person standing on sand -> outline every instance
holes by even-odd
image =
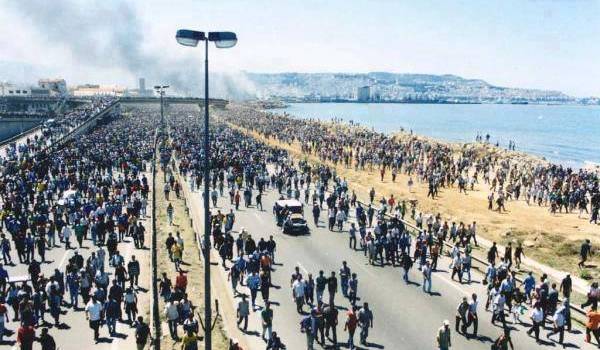
[[[593,255],[592,252],[592,247],[591,243],[589,239],[586,239],[582,244],[580,250],[580,256],[581,260],[578,264],[579,268],[585,268],[585,262],[587,261],[588,257],[589,256]]]
[[[523,250],[522,244],[519,242],[514,252],[514,258],[517,271],[518,270],[520,270],[521,259],[525,256]]]

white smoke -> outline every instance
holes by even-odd
[[[134,78],[145,77],[148,82],[167,83],[173,88],[169,92],[191,96],[203,95],[203,72],[197,62],[187,58],[164,58],[161,52],[148,52],[143,49],[144,29],[131,3],[125,0],[105,1],[86,1],[84,6],[79,0],[55,0],[51,1],[41,0],[7,2],[20,14],[31,19],[37,31],[44,34],[52,44],[67,46],[80,63],[100,68],[115,67],[121,68],[130,73]],[[256,97],[254,86],[241,71],[237,73],[217,73],[210,76],[210,96],[232,99],[248,99]]]

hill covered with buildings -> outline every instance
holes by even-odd
[[[390,102],[463,103],[577,103],[596,104],[600,101],[596,98],[578,98],[567,95],[559,91],[502,87],[493,85],[479,79],[467,79],[454,75],[406,74],[382,72],[373,72],[362,74],[340,73],[246,73],[247,77],[255,86],[257,95],[262,98],[276,98],[288,101],[303,101],[326,102],[331,101]]]

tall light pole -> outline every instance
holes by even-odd
[[[209,149],[210,145],[209,140],[209,94],[208,51],[208,41],[214,42],[217,48],[232,48],[237,42],[237,37],[235,33],[231,32],[209,32],[207,38],[205,32],[183,29],[176,32],[176,39],[179,44],[186,46],[196,47],[200,41],[205,41],[205,75],[204,79],[205,83],[204,114],[204,216],[204,262],[205,284],[205,320],[204,324],[205,338],[205,350],[212,350],[211,334],[212,330],[211,286],[210,271],[210,235],[211,231],[210,222],[209,193],[209,179],[210,173],[209,169],[210,163],[209,156],[210,154]]]
[[[159,95],[160,97],[161,126],[165,125],[164,124],[164,115],[163,98],[166,92],[167,91],[165,90],[169,88],[169,85],[157,85],[153,87]]]

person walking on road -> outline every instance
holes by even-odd
[[[242,300],[238,303],[237,310],[237,324],[239,328],[242,322],[244,322],[244,325],[243,330],[245,331],[247,330],[249,311],[250,307],[245,294],[242,294]]]
[[[591,334],[593,334],[596,340],[597,344],[600,344],[600,331],[599,327],[600,321],[600,312],[598,312],[596,306],[592,305],[591,309],[587,312],[586,317],[587,315],[586,330],[585,341],[589,343],[591,340]]]
[[[338,317],[338,313],[337,308],[333,305],[326,305],[322,310],[325,329],[325,336],[332,341],[334,345],[337,344],[337,333]],[[332,337],[330,338],[328,337],[331,332]]]
[[[511,350],[514,350],[514,346],[512,342],[512,340],[510,336],[510,331],[508,328],[504,328],[504,330],[503,334],[498,337],[492,345],[492,350],[508,350],[509,345]]]
[[[258,292],[260,288],[261,280],[257,273],[256,272],[252,272],[247,278],[246,282],[251,294],[251,300],[253,312],[256,308],[256,299]]]
[[[413,262],[409,255],[407,254],[403,254],[402,257],[402,266],[404,271],[403,275],[403,279],[407,285],[409,283],[409,279],[408,274],[411,268],[412,268]]]
[[[355,349],[354,342],[354,336],[358,321],[356,314],[357,309],[354,305],[350,311],[348,311],[345,323],[344,330],[348,332],[348,338],[347,345],[350,350],[351,350]]]
[[[369,328],[373,328],[373,316],[372,312],[369,308],[368,302],[363,303],[363,308],[360,309],[357,316],[359,325],[361,329],[360,336],[360,344],[367,346],[367,340],[369,332]]]
[[[534,308],[531,312],[531,318],[532,324],[531,328],[527,331],[527,334],[530,335],[534,332],[535,338],[537,343],[541,342],[540,341],[539,337],[540,329],[543,325],[544,319],[544,314],[541,308],[540,302],[536,302],[534,306]]]
[[[56,343],[53,337],[48,333],[48,328],[44,326],[41,330],[40,338],[39,336],[36,340],[40,343],[41,347],[41,350],[56,350]]]
[[[350,301],[351,305],[355,306],[357,299],[357,293],[358,283],[357,274],[352,272],[352,276],[348,282],[348,297]]]
[[[437,339],[437,345],[439,350],[449,350],[451,346],[451,336],[450,323],[448,320],[444,320],[442,327],[439,328],[437,334],[436,341]]]
[[[266,350],[281,350],[286,349],[285,345],[283,343],[275,331],[274,333],[273,331],[272,335],[267,344]]]
[[[262,339],[267,342],[271,340],[272,336],[273,309],[270,306],[270,302],[266,302],[265,304],[265,308],[263,309],[261,313],[262,327]],[[265,331],[267,335],[267,338],[265,338]]]
[[[478,333],[478,316],[477,311],[478,305],[477,294],[473,293],[472,296],[471,302],[469,304],[467,323],[467,328],[473,325],[473,332],[472,337],[476,338]]]
[[[179,310],[178,312],[179,307],[178,302],[172,296],[165,306],[164,309],[165,318],[167,322],[169,330],[170,335],[173,340],[178,340],[177,330],[179,319]]]
[[[99,329],[101,325],[103,318],[102,314],[104,310],[101,302],[97,300],[95,296],[92,296],[91,300],[88,303],[85,308],[86,317],[89,322],[89,327],[93,330],[94,334],[94,339],[97,344],[99,337]]]
[[[329,294],[329,304],[331,305],[335,304],[335,294],[337,293],[338,287],[338,281],[336,275],[334,271],[332,271],[330,276],[327,281],[327,286]]]
[[[22,324],[17,331],[17,342],[19,345],[20,350],[32,350],[35,339],[35,330],[32,325]]]
[[[149,338],[152,345],[152,337],[150,328],[147,323],[145,323],[142,316],[138,316],[137,321],[135,327],[135,335],[137,350],[144,350]]]
[[[319,275],[316,279],[316,282],[315,287],[316,291],[317,305],[319,305],[320,306],[323,302],[323,296],[325,288],[328,283],[328,279],[324,276],[324,272],[325,271],[321,270],[319,271]]]
[[[293,282],[292,287],[292,293],[293,299],[296,305],[296,309],[299,314],[303,313],[302,307],[303,309],[305,294],[305,283],[303,280],[301,275],[298,275],[296,281]]]
[[[181,350],[198,350],[198,346],[197,342],[203,338],[197,335],[190,329],[190,331],[189,329],[181,340]]]
[[[348,297],[348,282],[351,276],[351,269],[347,266],[347,262],[343,261],[339,272],[340,280],[340,284],[342,292],[343,297]]]
[[[172,226],[173,222],[173,219],[174,209],[171,203],[169,203],[166,210],[167,213],[169,226]]]
[[[307,342],[307,350],[314,350],[314,345],[315,335],[317,331],[317,320],[316,315],[314,310],[312,310],[310,315],[303,318],[300,324],[301,326],[301,333],[305,333]]]
[[[469,308],[469,304],[467,300],[467,297],[463,297],[462,301],[459,304],[457,308],[456,318],[455,325],[455,331],[460,334],[461,333],[466,335],[467,327],[467,315]]]
[[[559,344],[563,345],[564,338],[565,324],[564,307],[562,304],[554,313],[552,316],[553,322],[553,329],[547,334],[547,338],[550,339],[550,336],[559,333]]]
[[[423,267],[422,270],[423,279],[423,283],[422,287],[423,291],[429,294],[431,294],[432,284],[432,273],[430,263],[428,260]]]

